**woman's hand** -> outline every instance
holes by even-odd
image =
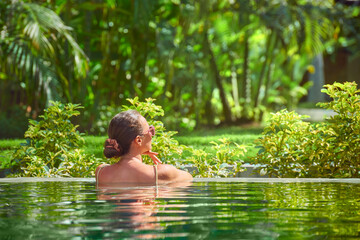
[[[155,165],[163,163],[161,162],[162,161],[155,156],[158,155],[158,153],[149,151],[143,153],[144,155],[148,155],[153,161],[153,162]]]

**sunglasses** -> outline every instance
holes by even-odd
[[[155,134],[155,128],[152,124],[150,127],[149,125],[149,130],[146,132],[142,134],[144,135],[150,133],[151,136],[153,137]]]

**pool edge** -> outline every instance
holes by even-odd
[[[280,183],[296,183],[315,182],[319,183],[324,182],[343,183],[347,183],[360,184],[360,178],[194,178],[193,182],[257,182]],[[26,177],[21,177],[19,178],[1,178],[0,183],[17,183],[38,182],[95,182],[95,178],[48,178]]]

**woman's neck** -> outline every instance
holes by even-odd
[[[130,152],[124,155],[120,158],[120,161],[124,160],[128,160],[128,161],[132,160],[136,160],[142,162],[142,158],[140,153],[134,153]]]

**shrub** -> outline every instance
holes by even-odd
[[[15,152],[9,167],[14,171],[16,176],[37,177],[51,177],[55,176],[74,177],[79,177],[92,176],[94,171],[100,160],[92,156],[88,156],[79,149],[83,146],[84,141],[76,126],[71,123],[70,118],[80,114],[77,110],[81,108],[78,104],[72,104],[70,103],[65,105],[59,102],[51,102],[52,106],[44,110],[44,115],[41,115],[42,120],[38,121],[33,120],[29,120],[30,125],[25,134],[26,142],[22,144]]]
[[[52,106],[45,110],[44,115],[40,116],[41,121],[29,120],[30,126],[25,134],[26,143],[22,143],[15,152],[11,161],[6,167],[11,168],[16,176],[39,177],[52,177],[56,176],[67,177],[90,177],[94,175],[94,171],[102,160],[93,156],[88,156],[80,149],[83,145],[84,141],[77,129],[70,121],[71,117],[79,115],[80,106],[76,104],[62,104],[58,102],[52,102]],[[122,106],[122,110],[135,109],[141,113],[148,121],[150,125],[154,125],[156,129],[156,134],[153,138],[153,146],[152,150],[160,153],[161,160],[165,163],[171,164],[184,169],[185,164],[191,163],[199,169],[193,175],[204,177],[225,177],[233,175],[243,170],[240,165],[244,163],[237,158],[245,152],[245,147],[235,144],[236,148],[231,147],[232,143],[227,139],[220,139],[219,142],[212,142],[215,154],[207,153],[201,150],[195,150],[180,144],[172,137],[178,132],[166,130],[162,122],[157,119],[165,114],[162,107],[154,104],[154,99],[150,98],[141,103],[137,97],[129,100],[130,106]],[[190,157],[182,159],[183,151],[189,151]],[[148,164],[152,162],[150,158],[145,155],[144,160]],[[110,162],[118,161],[118,159],[112,159]]]
[[[160,153],[159,156],[163,163],[175,165],[176,167],[184,169],[185,164],[191,164],[199,170],[194,172],[193,171],[193,176],[204,177],[223,177],[234,176],[239,172],[243,171],[242,162],[238,158],[246,152],[245,147],[230,142],[227,138],[221,139],[218,142],[211,142],[216,153],[214,154],[207,153],[202,150],[194,150],[193,148],[182,145],[172,137],[178,132],[174,131],[166,131],[166,129],[161,121],[157,119],[163,116],[164,114],[162,107],[155,104],[153,98],[147,98],[144,102],[140,102],[137,97],[133,99],[128,99],[130,106],[122,106],[123,110],[134,109],[141,113],[147,120],[150,125],[154,125],[156,130],[156,134],[152,141],[152,151]],[[185,150],[191,155],[185,159],[182,157]],[[144,162],[149,163],[153,162],[146,155],[144,158]],[[232,143],[236,146],[236,148],[231,148]]]
[[[356,83],[351,83],[347,82],[343,84],[337,82],[332,85],[326,85],[322,91],[330,96],[332,100],[327,103],[318,103],[320,107],[333,110],[337,115],[328,118],[322,123],[312,124],[302,121],[308,116],[301,116],[294,112],[288,112],[286,109],[272,115],[268,125],[264,130],[263,135],[257,142],[260,146],[260,150],[255,159],[256,163],[266,163],[262,170],[266,171],[269,175],[279,177],[360,177],[360,114],[360,98]]]
[[[241,166],[244,162],[238,158],[241,156],[243,156],[246,151],[245,146],[241,146],[235,143],[230,142],[227,138],[223,138],[218,140],[218,142],[212,141],[213,147],[215,154],[208,153],[202,150],[192,150],[192,155],[185,160],[191,163],[199,170],[192,173],[194,177],[205,177],[209,178],[220,177],[234,177],[240,172],[245,171]],[[236,146],[235,148],[230,147],[232,144]]]
[[[154,104],[155,99],[149,98],[145,99],[145,102],[141,102],[137,96],[133,99],[127,99],[130,104],[129,106],[123,105],[121,110],[125,111],[131,109],[137,110],[140,114],[146,118],[149,124],[154,126],[156,130],[156,134],[152,141],[152,151],[162,153],[158,156],[161,158],[162,162],[176,165],[176,162],[180,159],[183,152],[186,148],[185,146],[179,144],[179,142],[172,137],[178,132],[174,131],[167,131],[164,125],[158,118],[163,116],[164,112],[161,106]],[[148,163],[152,162],[149,157],[145,156],[143,162]]]

